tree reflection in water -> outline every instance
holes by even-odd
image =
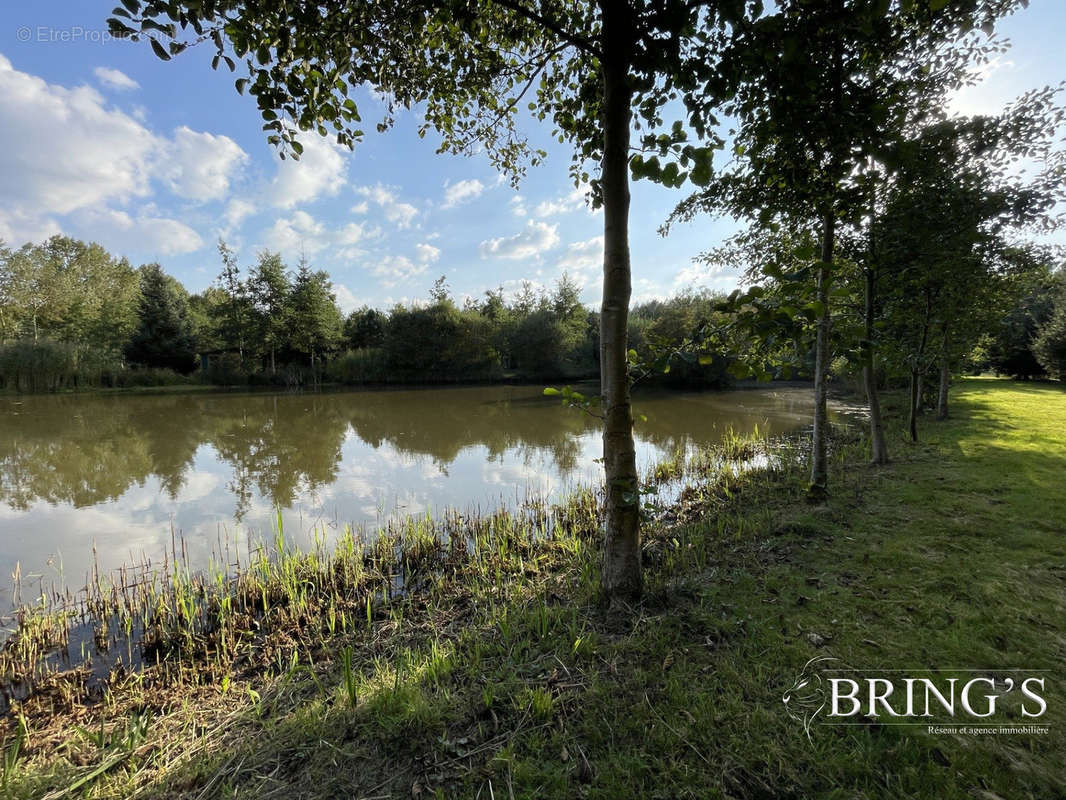
[[[272,508],[297,511],[304,521],[312,506],[342,523],[372,524],[382,511],[383,498],[392,495],[409,510],[489,504],[523,492],[522,482],[533,481],[536,489],[555,488],[599,475],[592,460],[600,454],[597,419],[544,397],[540,387],[499,386],[306,394],[244,393],[0,397],[0,567],[9,573],[17,560],[40,571],[64,549],[78,576],[90,549],[86,535],[108,540],[101,560],[118,563],[168,543],[171,523],[207,551],[219,527],[246,520],[268,538]],[[637,395],[638,410],[647,418],[637,423],[637,441],[645,460],[720,438],[726,429],[784,432],[801,426],[810,408],[807,391],[787,389],[698,394],[660,393]]]

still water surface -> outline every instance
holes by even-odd
[[[537,495],[556,495],[576,485],[599,482],[601,445],[595,418],[543,396],[541,387],[492,387],[344,392],[317,394],[259,393],[0,397],[0,606],[8,606],[16,564],[22,576],[24,602],[34,585],[82,587],[95,554],[101,572],[146,559],[159,564],[177,534],[194,566],[206,566],[223,541],[241,549],[272,537],[279,508],[287,538],[306,546],[315,528],[329,536],[347,524],[370,529],[388,518],[446,508],[483,509]],[[636,398],[638,462],[645,466],[679,449],[717,442],[727,429],[783,434],[808,424],[812,392],[798,387],[728,392],[638,394]]]

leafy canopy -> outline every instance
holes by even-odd
[[[591,182],[586,164],[600,161],[602,142],[600,118],[602,64],[600,5],[572,0],[399,0],[385,4],[371,0],[328,0],[316,3],[270,0],[123,0],[108,23],[114,34],[147,42],[164,61],[201,42],[215,49],[213,65],[236,73],[235,88],[255,98],[270,142],[295,158],[303,151],[299,134],[314,131],[350,148],[364,137],[366,127],[357,103],[357,88],[364,87],[388,98],[388,110],[375,122],[378,132],[393,126],[397,109],[421,108],[420,136],[434,129],[441,136],[440,151],[468,154],[482,148],[495,166],[516,181],[545,154],[531,148],[515,123],[523,103],[539,119],[552,121],[556,138],[575,146],[571,171],[575,180]],[[715,37],[753,8],[761,12],[761,1],[644,0],[630,3],[628,79],[633,90],[634,124],[650,157],[633,159],[633,174],[676,186],[688,179],[698,186],[709,183],[715,117],[699,88],[714,76]],[[662,114],[670,103],[686,117],[667,126]],[[688,144],[689,133],[711,145]]]

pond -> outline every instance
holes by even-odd
[[[132,394],[0,397],[0,608],[31,600],[43,590],[83,587],[94,563],[103,574],[124,564],[161,563],[166,553],[183,549],[193,567],[206,567],[217,554],[240,552],[274,538],[279,514],[286,538],[305,547],[314,534],[332,536],[346,524],[370,530],[391,517],[452,509],[468,511],[517,502],[530,495],[551,496],[601,480],[599,422],[583,411],[561,407],[557,399],[544,397],[540,386],[496,386],[319,393]],[[809,388],[776,387],[726,392],[644,392],[636,395],[638,461],[644,467],[680,449],[718,442],[728,429],[777,435],[807,426],[813,402]]]

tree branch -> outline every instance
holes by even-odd
[[[525,6],[518,0],[490,0],[493,2],[516,13],[530,21],[537,23],[547,30],[556,35],[579,50],[602,60],[602,54],[599,48],[590,40],[578,34],[569,32],[558,23]]]

